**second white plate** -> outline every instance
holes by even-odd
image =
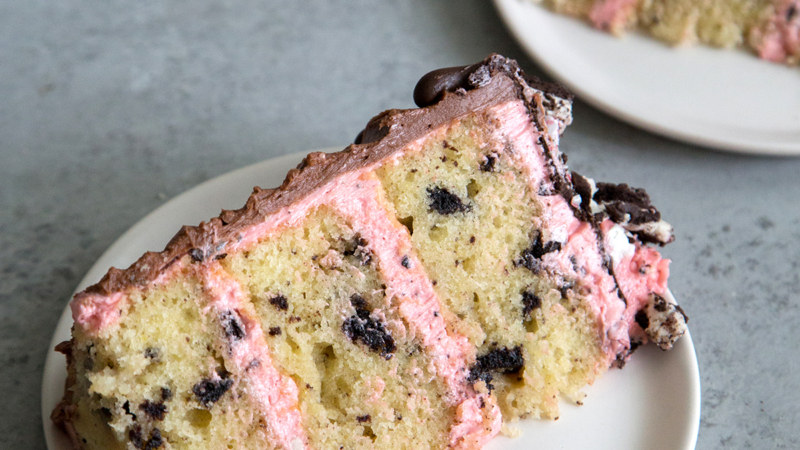
[[[764,61],[742,51],[728,51],[704,47],[672,48],[654,40],[633,33],[620,38],[601,32],[576,19],[555,14],[527,0],[494,0],[501,17],[523,47],[545,70],[585,100],[608,113],[639,127],[673,138],[713,148],[757,154],[800,155],[800,68],[784,66]]]
[[[518,439],[497,438],[486,449],[523,450],[537,449],[542,450],[592,448],[599,450],[636,450],[646,448],[654,450],[694,450],[700,419],[700,382],[697,362],[691,336],[687,335],[680,339],[672,351],[665,353],[652,346],[640,349],[624,370],[611,370],[593,386],[587,389],[588,397],[582,407],[563,404],[561,418],[557,421],[523,420],[517,425],[523,433]],[[254,186],[270,187],[279,185],[288,170],[296,166],[305,153],[298,153],[268,160],[228,173],[199,185],[162,205],[128,230],[100,257],[78,286],[78,291],[99,280],[111,266],[127,267],[146,251],[163,248],[177,230],[184,224],[196,224],[218,214],[222,208],[233,209],[241,207]],[[54,333],[44,369],[42,391],[42,417],[48,450],[72,450],[68,439],[54,427],[48,416],[63,395],[66,372],[65,357],[51,350],[57,343],[69,339],[72,318],[68,306],[63,313]],[[339,149],[324,149],[320,151],[333,151]]]

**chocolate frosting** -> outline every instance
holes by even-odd
[[[557,94],[562,101],[568,102],[572,97],[561,87],[526,78],[516,62],[499,55],[491,55],[485,61],[463,68],[447,69],[431,72],[422,79],[415,90],[415,98],[426,107],[418,109],[385,111],[371,120],[360,136],[359,143],[351,145],[342,151],[328,154],[318,152],[309,154],[297,168],[290,170],[281,186],[275,189],[263,189],[256,187],[243,208],[236,210],[223,210],[219,216],[197,226],[185,226],[178,232],[161,252],[146,252],[136,263],[124,270],[113,268],[96,284],[76,296],[96,294],[105,295],[131,288],[144,287],[172,264],[188,254],[195,263],[221,256],[229,243],[238,241],[245,229],[264,221],[266,217],[301,200],[339,175],[377,163],[401,150],[408,144],[431,130],[447,124],[457,118],[493,105],[516,99],[522,99],[536,118],[548,113],[541,97],[553,98]],[[531,87],[540,93],[538,102],[534,102]]]
[[[420,107],[425,107],[434,104],[440,100],[445,92],[455,92],[460,89],[467,91],[487,84],[491,78],[491,74],[500,71],[511,73],[524,79],[530,87],[572,102],[573,96],[566,88],[558,84],[545,82],[535,77],[525,75],[515,61],[498,55],[493,55],[482,62],[467,66],[452,67],[435,70],[428,73],[421,78],[415,87],[413,97],[416,104]]]

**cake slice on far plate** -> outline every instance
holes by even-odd
[[[685,314],[666,296],[668,264],[652,246],[670,243],[673,233],[641,189],[598,182],[568,171],[557,142],[571,120],[571,95],[563,89],[525,76],[514,61],[494,54],[479,64],[430,72],[418,83],[414,97],[420,109],[387,111],[372,119],[355,143],[339,153],[312,153],[275,189],[256,188],[242,209],[227,212],[195,227],[184,227],[161,252],[149,252],[126,270],[112,268],[102,280],[75,296],[71,303],[74,322],[72,338],[56,348],[67,356],[69,376],[64,397],[51,417],[71,438],[76,449],[361,449],[477,449],[499,432],[503,423],[523,418],[557,418],[560,399],[581,403],[583,388],[612,366],[622,367],[637,347],[651,341],[666,350],[685,332]]]
[[[794,65],[800,64],[800,0],[567,0],[531,0],[537,3],[541,3],[553,11],[578,17],[588,21],[596,28],[619,35],[632,30],[640,30],[665,43],[676,46],[689,45],[697,43],[724,48],[743,47],[769,61]]]

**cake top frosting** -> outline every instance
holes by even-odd
[[[338,176],[379,162],[401,150],[405,145],[426,134],[429,130],[448,123],[457,118],[493,105],[515,99],[523,99],[534,114],[543,117],[547,115],[558,119],[560,132],[571,122],[571,95],[563,87],[525,76],[515,61],[495,54],[476,64],[460,68],[441,69],[425,75],[415,89],[415,99],[423,108],[385,111],[371,120],[354,144],[337,153],[310,153],[296,168],[291,170],[279,188],[267,189],[256,187],[243,208],[236,210],[223,210],[219,216],[197,226],[185,226],[178,232],[161,252],[148,252],[127,269],[111,268],[101,280],[76,296],[97,294],[106,295],[133,287],[144,286],[153,281],[176,261],[186,255],[198,262],[223,254],[229,244],[239,240],[244,230],[283,208],[289,207]],[[540,93],[540,104],[533,104],[535,92]]]
[[[514,99],[522,100],[540,129],[547,130],[546,119],[556,120],[559,135],[571,122],[571,95],[565,88],[525,75],[516,62],[495,53],[479,63],[468,66],[442,69],[430,72],[421,78],[414,91],[414,100],[422,107],[415,109],[386,111],[373,118],[352,145],[337,153],[310,153],[296,168],[291,170],[278,188],[266,189],[256,187],[244,206],[237,210],[223,210],[219,216],[197,226],[184,226],[161,252],[148,252],[127,269],[111,268],[101,280],[77,295],[107,295],[134,287],[142,287],[153,281],[176,261],[188,254],[196,263],[224,254],[228,245],[241,240],[243,231],[281,209],[290,207],[338,176],[378,163],[400,151],[408,144],[423,136],[431,130],[473,112]],[[556,190],[570,203],[582,184],[573,185],[571,176],[566,170],[563,157],[555,148],[552,136],[543,131],[539,141],[549,159],[550,170]],[[646,196],[630,197],[626,192],[605,190],[588,195],[604,194],[599,203],[606,212],[621,211],[629,213],[643,209],[651,212],[656,221],[661,218]],[[611,217],[618,222],[628,220],[637,226],[638,234],[646,237],[653,234],[647,226],[653,222],[638,222],[639,213]],[[659,229],[660,237],[647,239],[652,242],[667,243],[672,233]],[[591,214],[579,206],[574,209],[582,220],[592,221]]]

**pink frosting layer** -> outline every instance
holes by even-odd
[[[544,207],[544,213],[541,218],[541,227],[545,239],[562,243],[561,251],[545,254],[542,259],[545,269],[565,281],[579,279],[588,303],[597,320],[606,361],[610,365],[618,355],[630,348],[630,334],[633,329],[637,338],[645,340],[644,334],[635,323],[634,317],[649,299],[651,293],[664,294],[669,273],[669,260],[664,260],[656,250],[637,244],[622,243],[631,247],[621,261],[615,261],[613,277],[603,263],[597,233],[590,224],[578,220],[562,195],[537,196]],[[522,168],[532,192],[540,192],[540,186],[552,191],[553,183],[546,171],[544,150],[538,142],[538,133],[533,129],[522,101],[514,101],[494,107],[491,111],[495,123],[499,123],[497,134],[491,140],[495,142],[508,142],[513,150],[510,155]],[[615,249],[621,244],[608,238],[608,232],[615,226],[625,235],[619,226],[606,219],[601,228],[605,250],[610,254],[620,253],[623,249]],[[560,161],[557,141],[551,139],[550,148],[553,159]],[[627,303],[618,295],[618,287],[626,299]],[[556,169],[563,172],[564,168],[557,164]]]
[[[800,0],[785,0],[776,5],[776,13],[766,24],[763,28],[751,30],[751,37],[756,43],[756,47],[761,58],[776,62],[785,62],[790,56],[800,56]]]
[[[545,211],[541,217],[541,225],[545,239],[562,243],[562,251],[547,253],[542,259],[545,269],[563,279],[581,279],[581,285],[587,287],[587,301],[597,320],[608,365],[614,360],[617,354],[629,347],[628,327],[626,322],[620,320],[625,312],[625,305],[616,292],[616,283],[604,266],[601,258],[596,234],[591,225],[580,221],[575,217],[570,207],[561,195],[536,196],[543,205]],[[546,171],[546,166],[544,150],[538,143],[538,135],[532,128],[524,104],[518,100],[494,107],[491,114],[499,125],[498,130],[507,139],[501,139],[501,135],[495,136],[492,141],[508,142],[513,150],[510,155],[522,166],[532,193],[540,192],[540,186],[552,191],[553,183]],[[558,147],[551,141],[551,151],[554,159],[560,161]],[[574,256],[581,271],[579,275],[575,270],[576,266],[570,258]]]
[[[209,306],[218,317],[224,314],[233,312],[240,317],[245,333],[244,338],[230,342],[230,354],[227,361],[233,364],[246,383],[244,388],[266,419],[270,440],[280,448],[295,450],[308,449],[308,441],[302,425],[302,420],[298,407],[298,389],[293,379],[280,373],[272,363],[260,324],[257,320],[250,317],[241,309],[246,301],[246,297],[240,286],[216,261],[197,271],[202,275],[204,289],[210,298]]]
[[[70,302],[70,307],[74,322],[80,326],[85,332],[91,336],[97,335],[102,330],[118,322],[122,312],[120,303],[126,298],[128,292],[116,292],[108,296],[96,294],[81,293]],[[153,281],[151,285],[161,285],[169,281],[182,267],[182,263],[177,261],[161,274],[157,279]]]
[[[549,253],[543,256],[542,261],[548,271],[559,274],[568,279],[580,279],[580,286],[585,289],[582,293],[586,295],[587,302],[596,318],[601,331],[602,345],[609,365],[615,359],[617,354],[629,348],[628,323],[622,320],[625,309],[625,304],[617,293],[616,283],[605,267],[599,250],[598,237],[591,225],[575,218],[568,204],[560,194],[541,198],[542,202],[554,213],[544,226],[551,230],[566,230],[567,238],[560,251]],[[550,231],[555,235],[561,232]],[[576,266],[581,273],[576,272]]]
[[[70,306],[74,322],[81,326],[84,331],[91,335],[93,335],[118,321],[120,316],[119,304],[126,295],[118,291],[110,296],[104,296],[96,294],[92,294],[84,295],[78,300],[70,302]]]
[[[336,190],[329,192],[327,200],[362,236],[377,259],[387,290],[387,295],[396,299],[399,313],[413,330],[413,335],[419,337],[426,354],[431,360],[432,369],[446,384],[449,391],[447,399],[450,404],[457,405],[456,422],[450,433],[450,446],[454,448],[474,448],[488,441],[499,432],[502,420],[498,405],[492,398],[478,395],[471,389],[466,381],[468,363],[475,360],[475,350],[464,336],[448,333],[443,316],[439,313],[441,306],[432,284],[420,262],[411,250],[411,241],[406,228],[399,223],[390,219],[379,198],[380,182],[372,176],[365,176],[341,185]],[[406,265],[401,264],[405,258]]]
[[[662,258],[659,252],[652,248],[644,246],[637,242],[633,244],[628,244],[632,247],[632,252],[621,252],[622,256],[620,260],[613,262],[614,273],[619,287],[627,302],[624,314],[623,321],[632,327],[631,333],[644,342],[648,341],[646,336],[639,326],[635,325],[634,316],[649,302],[651,293],[663,295],[667,288],[670,260]],[[607,248],[612,248],[616,243],[609,238],[615,226],[619,232],[621,227],[607,218],[601,225],[604,236],[604,242]]]
[[[414,330],[415,335],[419,336],[438,374],[444,379],[455,398],[461,399],[467,394],[463,381],[466,375],[466,362],[474,358],[474,350],[464,336],[448,334],[443,317],[439,314],[440,302],[422,265],[411,251],[411,244],[407,231],[403,225],[388,218],[386,209],[379,203],[377,196],[380,186],[379,181],[373,178],[355,180],[351,187],[338,189],[329,199],[330,204],[354,227],[369,244],[369,248],[377,258],[381,273],[387,286],[387,295],[397,297],[399,313]],[[401,264],[406,257],[408,268]]]

